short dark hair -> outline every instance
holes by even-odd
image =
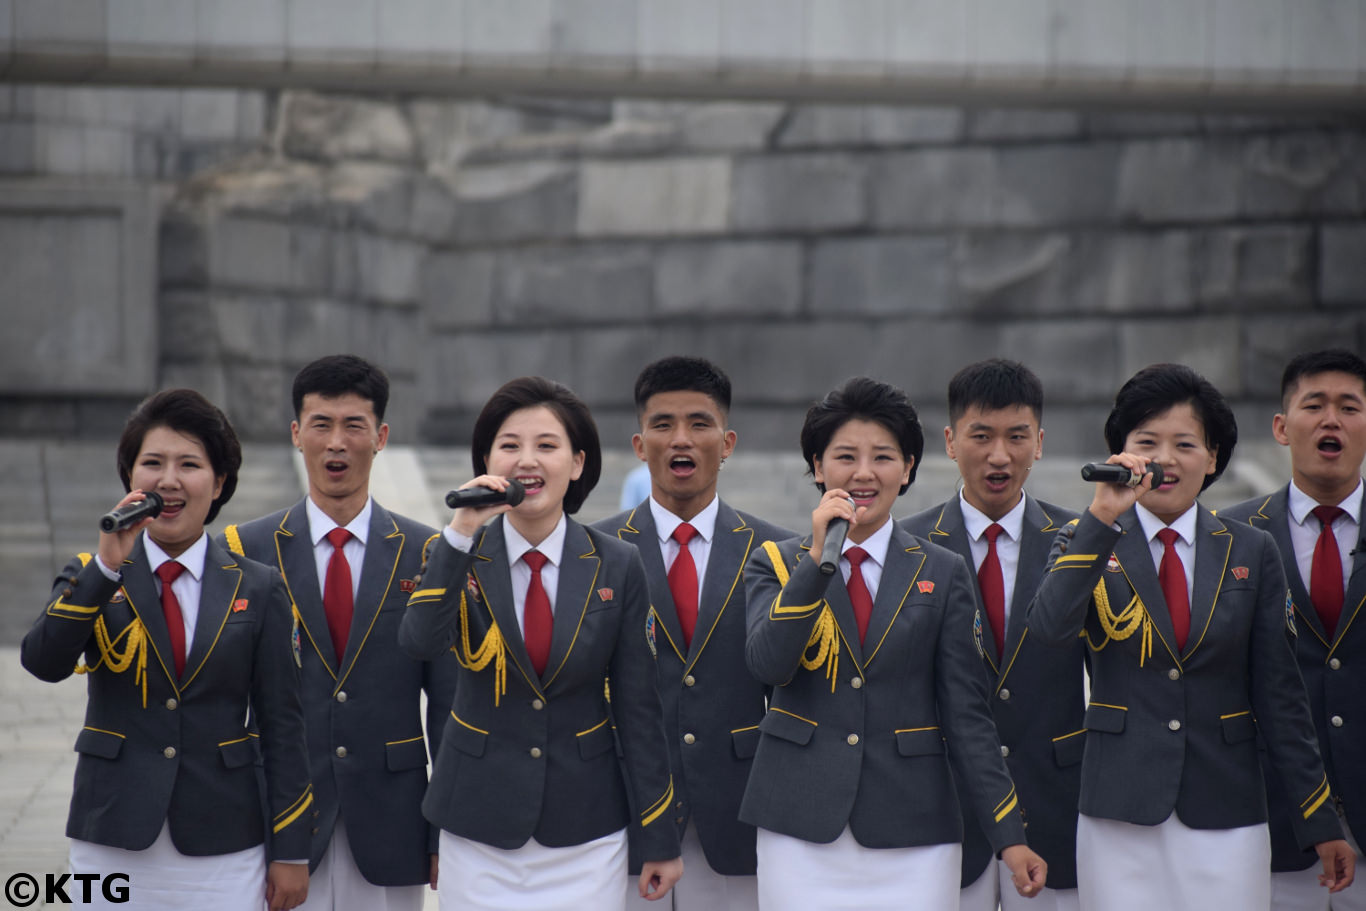
[[[1302,377],[1311,376],[1329,372],[1340,372],[1356,376],[1366,388],[1366,361],[1356,354],[1345,349],[1334,348],[1300,354],[1291,359],[1283,373],[1281,385],[1281,401],[1283,410],[1288,407],[1288,398]]]
[[[1000,358],[993,358],[974,363],[960,369],[952,378],[948,387],[949,425],[955,424],[970,407],[976,406],[984,410],[995,410],[1023,406],[1032,409],[1036,422],[1042,424],[1043,404],[1043,389],[1041,381],[1028,367],[1016,361]]]
[[[473,466],[476,474],[487,474],[487,457],[503,423],[512,413],[530,407],[545,406],[555,414],[563,425],[572,448],[585,454],[583,469],[578,479],[570,482],[564,498],[564,511],[571,515],[581,507],[600,478],[602,461],[599,436],[596,425],[586,404],[565,385],[537,376],[529,376],[511,380],[498,389],[483,407],[474,424],[471,446]]]
[[[904,392],[898,388],[860,375],[848,380],[807,411],[800,437],[802,452],[810,473],[814,474],[814,459],[822,457],[836,431],[850,420],[860,419],[877,423],[889,431],[896,440],[903,456],[912,463],[907,483],[901,486],[899,493],[904,494],[914,480],[924,448],[923,432],[914,408]],[[818,483],[817,488],[824,492],[824,485]]]
[[[1201,489],[1205,490],[1220,477],[1228,464],[1237,441],[1238,433],[1235,416],[1222,395],[1210,382],[1187,366],[1176,364],[1156,364],[1142,369],[1121,387],[1105,424],[1104,432],[1111,454],[1121,453],[1130,432],[1149,419],[1183,403],[1189,403],[1203,425],[1206,446],[1216,450],[1216,470],[1206,477]]]
[[[117,465],[120,478],[126,491],[131,491],[131,473],[147,433],[155,427],[165,427],[198,440],[204,448],[215,476],[223,478],[222,490],[211,506],[204,522],[211,523],[235,492],[242,457],[239,440],[226,415],[197,391],[185,388],[163,390],[143,401],[129,418],[124,427],[117,448]]]
[[[326,356],[313,361],[300,370],[293,381],[292,400],[296,420],[301,417],[304,397],[309,394],[317,394],[325,398],[336,398],[352,392],[371,403],[378,423],[382,425],[389,396],[389,382],[385,373],[375,365],[355,355],[344,354]]]
[[[731,403],[731,383],[727,375],[713,363],[698,357],[674,355],[660,359],[644,367],[636,381],[634,389],[634,399],[638,414],[643,413],[649,399],[656,394],[677,391],[690,391],[702,393],[711,398],[724,414],[728,413]]]

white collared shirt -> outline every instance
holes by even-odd
[[[208,542],[207,533],[202,533],[199,539],[178,557],[172,558],[154,542],[145,529],[142,533],[145,553],[150,568],[154,576],[160,565],[173,558],[185,568],[172,584],[172,590],[180,606],[184,624],[187,655],[192,645],[197,621]],[[106,566],[97,554],[95,558],[97,566],[109,581],[122,582],[122,572]],[[162,583],[158,577],[154,584],[160,597]]]
[[[1018,570],[1025,506],[1025,498],[1023,494],[1015,507],[999,520],[992,520],[969,503],[960,493],[960,503],[965,529],[968,535],[975,575],[987,555],[989,545],[984,533],[992,523],[1000,525],[1003,531],[996,539],[997,556],[1000,564],[1004,589],[1004,617],[1007,621],[1010,617],[1016,578]]]
[[[524,630],[524,617],[526,596],[531,580],[531,569],[521,558],[528,551],[534,549],[546,556],[548,561],[541,570],[541,577],[553,615],[556,607],[558,577],[562,561],[568,521],[562,512],[554,530],[538,545],[533,547],[507,520],[503,522],[506,558],[508,562],[516,617],[520,629]],[[451,547],[471,553],[474,537],[459,534],[448,525],[443,530],[443,537]]]
[[[688,548],[696,567],[699,594],[701,589],[715,532],[715,527],[719,509],[719,498],[714,496],[711,502],[693,518],[686,521],[698,532],[689,543]],[[662,506],[651,497],[648,502],[659,538],[660,549],[666,572],[671,568],[681,549],[680,545],[672,536],[676,528],[685,521]]]
[[[514,528],[511,522],[505,520],[503,524],[506,555],[509,564],[515,611],[519,627],[524,631],[525,602],[532,575],[531,568],[521,559],[525,553],[534,549],[548,558],[540,573],[553,616],[555,611],[559,571],[562,564],[567,525],[566,516],[562,513],[554,528],[540,544],[533,546]]]
[[[1289,534],[1294,551],[1296,567],[1306,587],[1311,584],[1313,555],[1321,530],[1320,522],[1312,515],[1312,511],[1319,503],[1299,489],[1292,480],[1289,488],[1288,505]],[[1340,552],[1345,592],[1352,568],[1352,551],[1356,549],[1361,537],[1361,516],[1362,484],[1360,480],[1355,489],[1342,502],[1335,504],[1345,512],[1332,523],[1333,534]]]
[[[353,602],[358,592],[373,504],[372,498],[368,498],[364,507],[346,526],[340,526],[308,497],[305,502],[310,533],[312,540],[320,594],[325,591],[327,568],[335,549],[326,536],[336,527],[345,527],[353,536],[343,547],[343,553],[350,568]]]
[[[893,523],[891,517],[877,530],[860,544],[846,538],[839,565],[842,576],[847,586],[852,570],[852,566],[847,557],[848,550],[853,547],[861,547],[868,555],[861,565],[860,570],[871,597],[875,601],[889,549]]]
[[[175,558],[169,556],[144,532],[144,545],[149,567],[155,575],[160,565],[173,559],[186,569],[170,584],[180,606],[185,629],[185,640],[187,655],[192,646],[197,623],[208,542],[207,533],[202,534],[196,542]],[[162,583],[158,577],[156,585],[160,593]]]
[[[1152,555],[1155,569],[1159,570],[1165,546],[1157,537],[1158,532],[1169,527],[1178,534],[1178,539],[1173,546],[1183,566],[1189,605],[1193,600],[1193,580],[1194,576],[1196,519],[1200,506],[1194,502],[1190,508],[1173,522],[1169,526],[1139,503],[1134,506]]]

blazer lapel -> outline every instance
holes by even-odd
[[[274,535],[278,562],[292,602],[298,614],[303,632],[320,658],[328,673],[337,678],[337,661],[322,601],[321,584],[318,576],[305,501],[301,501],[284,516]]]
[[[1295,553],[1289,531],[1289,485],[1286,485],[1266,500],[1250,519],[1250,524],[1267,531],[1272,535],[1282,556]],[[1328,645],[1328,638],[1320,618],[1312,603],[1306,581],[1302,578],[1296,560],[1282,560],[1291,600],[1301,620],[1317,638]]]
[[[914,537],[894,523],[891,537],[862,652],[867,655],[864,664],[871,664],[901,609],[927,558],[927,554]]]
[[[235,558],[210,539],[205,559],[195,634],[185,665],[186,672],[181,688],[187,689],[207,662],[235,602],[241,584],[242,572]],[[256,605],[257,610],[265,610],[267,605]],[[252,606],[248,603],[244,609],[251,610]]]
[[[973,589],[979,609],[983,607],[970,540],[964,521],[960,499],[956,496],[944,505],[930,538],[932,542],[948,548],[963,558],[973,578]],[[984,637],[984,645],[988,638],[992,645],[982,648],[982,655],[990,674],[994,676],[999,675],[1002,664],[994,649],[994,637]],[[1007,625],[1007,653],[1009,649],[1010,629]],[[987,622],[983,608],[983,624]]]
[[[390,514],[376,503],[372,504],[365,551],[346,648],[338,676],[339,685],[354,666],[360,652],[366,644],[394,578],[398,563],[406,543],[404,535]]]
[[[547,690],[564,665],[577,639],[589,604],[595,594],[602,561],[585,528],[571,518],[567,524],[558,582],[551,646],[543,681]]]
[[[1200,644],[1209,625],[1223,583],[1228,571],[1228,564],[1233,538],[1223,524],[1205,508],[1199,506],[1196,518],[1196,552],[1191,603],[1190,632],[1182,657],[1189,657]]]
[[[131,608],[144,627],[158,662],[175,690],[179,693],[180,683],[175,673],[168,628],[161,608],[159,590],[149,566],[142,535],[139,535],[132,551],[121,568],[123,577],[122,590]]]
[[[1360,538],[1351,549],[1354,555],[1352,566],[1344,596],[1344,606],[1336,634],[1336,638],[1339,642],[1354,622],[1363,622],[1362,614],[1366,606],[1366,547],[1361,542],[1366,539],[1366,522],[1359,525]],[[1358,516],[1366,521],[1366,490],[1364,491],[1362,503],[1359,509]]]
[[[687,663],[689,667],[696,663],[735,593],[740,587],[741,573],[752,546],[755,533],[733,509],[722,500],[718,505],[718,511],[704,578],[700,587],[698,615]]]
[[[1015,582],[1012,594],[1010,616],[1007,621],[1004,653],[1001,664],[1002,672],[1010,667],[1023,642],[1027,627],[1026,616],[1028,605],[1040,583],[1050,550],[1059,528],[1038,502],[1026,493],[1024,513]]]
[[[671,648],[681,661],[687,662],[683,649],[683,637],[672,595],[667,583],[667,576],[659,543],[658,530],[647,501],[635,508],[628,517],[625,524],[617,533],[619,539],[636,545],[645,569],[652,606]]]
[[[532,668],[515,610],[503,528],[504,517],[500,516],[488,525],[476,539],[474,558],[471,569],[485,606],[501,631],[509,657],[532,688],[538,692],[542,692],[540,681]]]
[[[1175,661],[1180,664],[1180,655],[1174,644],[1175,638],[1169,609],[1163,596],[1149,545],[1135,511],[1131,509],[1119,517],[1122,534],[1113,551],[1129,587],[1141,600],[1158,636]],[[1125,608],[1126,604],[1111,604],[1112,611],[1119,612]],[[1109,572],[1108,567],[1103,573],[1103,579]]]

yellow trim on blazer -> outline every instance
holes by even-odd
[[[379,615],[397,574],[397,569],[402,559],[407,537],[391,517],[392,530],[383,538],[388,542],[398,538],[398,545],[391,568],[389,577],[382,588],[379,602],[371,616],[371,620],[354,652],[351,664],[343,669],[344,654],[337,656],[338,666],[333,693],[334,697],[344,684],[365,646],[378,620]]]
[[[940,727],[936,725],[934,726],[929,726],[905,729],[898,729],[893,731],[894,734],[904,733],[908,733],[937,730]]]
[[[1091,701],[1087,706],[1093,706],[1113,709],[1125,711],[1128,711],[1128,707],[1102,703]]]
[[[996,808],[994,812],[994,821],[998,823],[1002,821],[1018,804],[1018,797],[1013,784],[1011,790],[1007,796]]]
[[[275,817],[277,821],[273,827],[273,834],[277,834],[282,830],[297,820],[314,801],[311,783],[298,801],[293,805]],[[282,815],[286,818],[281,819]]]
[[[1098,645],[1091,641],[1087,634],[1087,643],[1093,651],[1100,651],[1111,641],[1123,641],[1129,638],[1137,631],[1141,631],[1139,656],[1141,669],[1145,664],[1146,658],[1152,656],[1153,620],[1136,591],[1124,609],[1117,614],[1113,611],[1104,579],[1099,579],[1093,590],[1092,597],[1100,624],[1106,638]],[[1173,655],[1177,665],[1181,664],[1179,655]]]
[[[662,797],[642,814],[642,827],[648,826],[662,815],[669,807],[673,799],[674,791],[672,776],[670,776],[668,786]]]
[[[220,747],[246,741],[250,738],[247,734],[242,737],[232,740],[221,742],[217,745]]]
[[[789,614],[808,615],[818,605],[825,605],[814,625],[800,660],[801,667],[814,671],[824,666],[833,693],[836,687],[838,677],[839,641],[838,627],[829,605],[822,600],[806,606],[781,606],[781,591],[768,612],[772,620],[793,618],[776,615]],[[762,546],[774,569],[780,587],[785,587],[790,579],[780,551],[775,542],[765,541]],[[815,657],[808,657],[807,652],[813,647],[819,647]]]
[[[602,565],[602,559],[597,555],[596,548],[589,536],[590,551],[579,555],[578,560],[593,559],[597,561],[592,580],[587,588],[587,595],[578,616],[578,621],[574,629],[574,633],[561,661],[545,680],[544,686],[540,686],[538,680],[538,689],[544,690],[550,686],[564,668],[577,643],[578,638],[591,601],[597,593],[597,581],[601,573]]]
[[[126,735],[116,732],[104,729],[96,728],[88,725],[84,725],[83,729],[105,734],[116,736],[122,739],[126,739]]]
[[[1087,729],[1083,728],[1066,734],[1051,738],[1051,742],[1055,743],[1086,733]]]
[[[743,577],[743,567],[747,561],[752,548],[754,533],[753,529],[749,528],[742,517],[739,517],[741,522],[740,526],[730,530],[732,535],[738,534],[745,531],[749,531],[750,539],[739,562],[739,568],[732,581],[731,587],[726,596],[721,602],[721,606],[717,613],[714,621],[696,651],[696,655],[692,662],[686,662],[686,656],[681,656],[685,659],[684,676],[690,673],[709,642],[712,635],[719,626],[721,619],[729,605],[739,582]],[[700,579],[699,581],[699,598],[700,594]]]
[[[774,569],[780,588],[785,588],[790,579],[782,554],[775,542],[765,541],[762,546]],[[781,592],[770,607],[770,619],[778,619],[785,615],[805,615],[824,602],[819,600],[808,605],[798,605],[786,606],[781,604]]]
[[[457,716],[453,710],[450,713],[451,717],[458,723],[464,727],[480,734],[488,735],[489,731],[470,724]]]
[[[238,528],[237,524],[230,524],[224,530],[224,536],[227,544],[230,551],[240,556],[245,556],[245,552]]]
[[[476,673],[485,669],[492,660],[494,664],[494,685],[495,707],[500,705],[501,696],[507,692],[507,650],[506,641],[497,622],[490,613],[490,627],[477,649],[471,647],[469,631],[469,612],[466,594],[463,590],[460,595],[459,620],[461,635],[459,645],[450,647],[461,666]]]
[[[1251,710],[1244,710],[1242,711],[1219,716],[1221,721],[1224,720],[1251,714]]]
[[[103,665],[112,673],[125,673],[135,660],[137,664],[134,674],[134,686],[141,686],[142,707],[146,709],[146,668],[148,636],[140,619],[135,619],[116,636],[111,638],[108,632],[106,618],[102,616],[95,621],[94,627],[95,641],[101,657],[92,665],[78,664],[73,671],[78,675],[92,673]],[[117,644],[125,635],[129,638],[122,653],[114,651]]]
[[[1059,556],[1054,562],[1053,570],[1060,568],[1063,564],[1082,563],[1088,565],[1093,564],[1098,558],[1099,554],[1065,554]]]
[[[577,737],[581,737],[591,733],[601,728],[608,723],[609,718],[604,718],[602,721],[590,728],[580,732],[575,735]]]
[[[188,665],[189,653],[192,649],[193,643],[187,643],[186,668],[188,675],[184,680],[178,682],[178,690],[182,691],[190,685],[205,665],[219,641],[227,620],[230,615],[230,610],[224,609],[222,619],[212,641],[206,651],[202,660],[191,670]],[[238,574],[237,580],[232,592],[225,603],[229,606],[235,602],[243,580],[244,572],[236,563],[220,567],[224,572],[236,570]],[[201,598],[200,618],[205,616],[204,604]]]
[[[756,730],[760,727],[757,725],[752,725],[750,726],[742,727],[733,729],[729,732],[733,734],[752,730]]]
[[[437,599],[445,596],[447,589],[443,588],[437,588],[421,589],[414,592],[409,599],[410,603],[415,600],[422,599]]]
[[[386,746],[396,745],[423,740],[423,736],[414,737],[400,740],[386,742]]]
[[[1320,784],[1305,802],[1300,805],[1303,807],[1308,803],[1313,802],[1308,808],[1303,810],[1303,818],[1307,819],[1330,797],[1330,789],[1326,775]]]
[[[818,722],[797,714],[775,706],[770,706],[769,711],[781,713],[808,723],[814,726],[818,726]]]

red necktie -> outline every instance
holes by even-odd
[[[1190,626],[1190,608],[1184,568],[1174,546],[1178,538],[1178,533],[1168,527],[1156,533],[1164,548],[1158,571],[1161,588],[1169,610],[1178,652],[1184,650],[1188,638]]]
[[[860,547],[851,547],[843,553],[850,563],[851,569],[846,585],[855,616],[861,646],[869,624],[873,606],[873,600],[860,569],[861,565],[870,555]]]
[[[1005,596],[1002,570],[996,546],[997,537],[1005,530],[998,524],[992,523],[984,532],[988,545],[987,553],[978,570],[979,586],[989,623],[995,640],[997,657],[1004,653],[1005,626],[1004,605]]]
[[[328,623],[337,662],[340,667],[346,648],[354,609],[351,569],[342,549],[352,536],[346,528],[336,527],[325,536],[334,548],[327,567],[323,593],[324,610]]]
[[[1340,551],[1331,525],[1345,511],[1335,506],[1317,506],[1311,511],[1321,524],[1321,530],[1313,553],[1311,574],[1310,593],[1311,601],[1319,616],[1330,641],[1334,637],[1344,603],[1343,577]]]
[[[690,647],[697,620],[699,590],[696,565],[688,547],[689,541],[698,533],[694,527],[685,522],[678,525],[671,536],[679,545],[679,551],[668,572],[667,579],[676,609],[686,649]]]
[[[531,577],[524,604],[523,632],[528,655],[537,674],[542,676],[548,662],[553,624],[553,616],[548,596],[541,577],[541,570],[548,561],[546,556],[535,550],[528,550],[521,559],[531,568]]]
[[[177,680],[183,673],[186,657],[185,629],[183,615],[179,602],[172,588],[172,582],[181,575],[185,567],[174,560],[167,560],[157,568],[156,573],[162,582],[161,591],[161,605],[170,637],[173,661]]]

